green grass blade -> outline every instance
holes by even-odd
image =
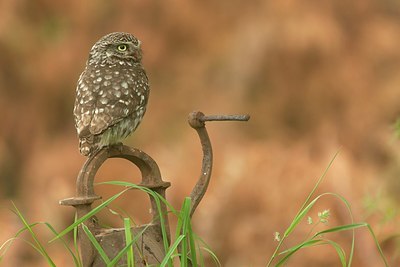
[[[122,258],[124,254],[128,254],[129,249],[132,248],[132,247],[135,242],[135,240],[131,240],[122,250],[118,252],[118,253],[113,260],[111,260],[109,264],[106,266],[116,266],[116,265],[121,258]],[[131,260],[131,262],[127,262],[127,266],[134,266],[134,261]]]
[[[56,237],[49,241],[49,243],[53,242],[54,240],[58,239],[71,231],[80,224],[96,214],[120,196],[129,190],[130,189],[126,189],[111,197],[102,203],[98,206],[92,209],[90,212],[78,219],[71,225],[59,233]]]
[[[181,211],[181,215],[178,219],[182,220],[182,234],[186,236],[187,237],[183,240],[182,240],[180,249],[181,257],[180,262],[181,260],[181,267],[187,267],[188,263],[187,255],[188,253],[188,234],[187,236],[188,230],[188,224],[190,224],[190,198],[185,198],[184,202],[183,203]]]
[[[205,241],[198,236],[194,233],[193,232],[194,237],[197,241],[197,242],[201,244],[200,248],[205,251],[208,252],[213,259],[215,263],[218,267],[220,267],[222,266],[217,256],[216,255]]]
[[[130,244],[132,241],[132,234],[131,230],[130,219],[128,218],[124,218],[125,239],[125,244]],[[134,257],[133,248],[131,244],[127,252],[127,263],[128,267],[132,267],[134,264],[135,259]]]
[[[18,209],[14,203],[13,201],[12,203],[14,209],[18,216],[25,226],[30,233],[32,238],[36,244],[39,252],[41,253],[46,260],[50,266],[56,266],[50,257],[41,243],[38,239],[36,235],[30,225],[26,220],[22,214]]]
[[[338,255],[341,262],[342,266],[346,266],[346,258],[344,250],[342,249],[340,245],[335,242],[330,240],[320,239],[315,239],[311,240],[308,240],[300,244],[282,252],[278,255],[287,254],[281,259],[280,259],[276,266],[277,267],[281,266],[287,262],[293,255],[295,253],[299,250],[305,248],[320,245],[326,245],[328,244],[332,246],[336,251]]]
[[[350,224],[334,227],[324,230],[318,232],[313,236],[316,237],[325,234],[329,233],[345,231],[356,229],[359,228],[366,227],[369,225],[366,223],[356,223],[354,224]]]
[[[166,254],[165,258],[163,260],[160,265],[160,267],[164,267],[168,264],[170,264],[167,262],[170,262],[173,254],[175,250],[176,250],[178,246],[185,237],[185,235],[180,235],[171,246]]]
[[[326,242],[332,246],[336,251],[339,257],[342,267],[346,267],[347,266],[346,261],[346,256],[344,251],[342,247],[337,243],[331,240],[326,240]]]
[[[350,205],[347,200],[343,197],[337,194],[328,192],[329,193],[324,193],[320,195],[315,198],[299,213],[290,226],[286,231],[284,237],[287,237],[295,228],[307,214],[314,204],[321,198],[328,195],[336,197],[344,203],[349,213],[352,222],[353,222],[353,218],[351,209]],[[324,233],[335,232],[343,230],[353,230],[356,228],[364,226],[361,224],[357,226],[354,223],[347,226],[340,226],[328,229],[320,232],[314,235],[311,239],[312,239]],[[349,262],[349,267],[351,264],[354,252],[354,246],[355,238],[354,233],[353,231],[352,243],[350,251]],[[350,225],[356,226],[352,227]]]
[[[132,183],[119,181],[111,181],[107,182],[104,182],[100,184],[106,184],[123,186],[127,187],[129,187],[125,190],[136,189],[140,190],[152,196],[156,204],[158,215],[158,219],[160,220],[161,230],[162,237],[163,241],[164,250],[167,251],[169,248],[169,242],[168,233],[169,229],[166,229],[165,218],[166,214],[163,214],[161,210],[161,199],[163,199],[163,197],[159,194],[154,191],[142,186],[137,185]],[[172,267],[172,261],[168,261],[168,266]]]
[[[323,241],[322,239],[311,239],[300,243],[279,253],[278,255],[285,255],[283,254],[289,255],[287,254],[292,254],[302,248],[307,247],[314,245]]]
[[[82,266],[82,264],[80,260],[79,253],[77,257],[65,241],[64,239],[60,238],[61,241],[63,245],[67,250],[70,255],[72,256],[75,266]],[[58,235],[57,231],[48,223],[45,222],[44,224],[47,226],[54,235]]]
[[[338,155],[340,151],[340,148],[334,155],[333,157],[328,164],[323,173],[318,179],[316,184],[315,184],[313,188],[307,197],[299,211],[299,214],[307,204],[312,197],[319,186],[326,176],[334,161]],[[298,215],[294,216],[297,217],[297,216]]]
[[[351,224],[354,224],[354,220],[352,212],[350,203],[342,196],[338,194],[330,192],[327,192],[320,195],[319,196],[320,198],[324,196],[332,196],[340,200],[345,206],[348,212],[349,216],[351,220]],[[354,253],[355,241],[355,234],[354,230],[356,229],[350,229],[348,230],[352,230],[352,238],[350,251],[347,266],[350,267],[351,265]]]
[[[373,230],[369,224],[368,223],[366,227],[368,228],[368,229],[374,240],[376,246],[383,261],[386,267],[389,267],[389,265],[383,252],[380,245],[378,240]]]
[[[37,223],[32,223],[28,225],[30,226],[25,226],[19,230],[17,232],[6,249],[4,250],[6,251],[11,244],[13,239],[14,241],[21,234],[26,231],[29,231],[29,228],[33,230],[33,228],[39,225],[45,225],[55,236],[58,234],[56,230],[49,223],[45,222],[35,222]],[[68,253],[72,256],[75,266],[80,266],[82,265],[80,261],[79,254],[75,255],[75,254],[70,248],[64,239],[60,239],[63,246],[67,249]],[[40,252],[40,254],[44,256],[38,248],[33,245],[33,246],[36,250]],[[0,252],[3,248],[4,243],[1,247],[0,245]],[[3,254],[4,256],[5,251],[4,253],[0,255],[0,261]],[[18,216],[18,212],[14,211],[13,212]]]
[[[221,263],[216,255],[212,250],[207,247],[201,247],[201,249],[206,251],[210,256],[211,254],[211,256],[215,263],[218,267],[222,267]]]
[[[284,238],[285,238],[291,233],[304,217],[312,207],[315,203],[322,195],[319,195],[319,196],[315,198],[309,203],[310,200],[322,181],[324,180],[328,171],[331,167],[335,159],[339,153],[339,151],[337,151],[325,169],[323,173],[319,178],[311,191],[304,202],[299,211],[296,215],[291,224],[287,229],[284,234]]]
[[[268,262],[266,266],[269,267],[272,263],[277,255],[282,245],[289,234],[294,230],[297,225],[301,220],[300,217],[304,217],[305,215],[304,210],[308,205],[309,207],[309,202],[312,197],[314,193],[317,189],[326,176],[327,173],[340,151],[341,150],[338,150],[330,161],[328,165],[325,169],[323,173],[319,178],[317,182],[309,194],[296,215],[292,221],[291,225],[285,231],[283,236],[276,247]]]
[[[202,250],[202,249],[199,244],[199,241],[198,243],[196,239],[196,247],[198,251],[199,258],[200,264],[199,262],[200,267],[204,267],[205,266],[204,263],[204,256]]]
[[[146,227],[145,227],[129,242],[130,243],[126,242],[126,246],[120,251],[110,263],[109,265],[111,266],[115,266],[122,256],[126,253],[127,253],[130,248],[133,248],[133,246],[137,241],[140,238],[150,225],[151,224],[147,224]],[[134,266],[134,257],[133,260],[133,265],[131,266]],[[133,250],[132,253],[134,253]]]
[[[348,212],[351,220],[351,224],[354,224],[354,220],[352,212],[350,203],[342,196],[338,194],[332,193],[327,193],[325,194],[329,194],[337,198],[342,201],[345,205]],[[355,232],[353,228],[352,231],[352,241],[349,256],[347,267],[351,267],[352,262],[355,249]]]
[[[14,236],[14,237],[7,240],[0,246],[0,252],[3,248],[4,250],[5,251],[1,254],[0,255],[0,261],[1,259],[12,244],[15,240],[19,239],[19,235],[28,230],[28,227],[24,226],[24,227],[17,231],[17,232]],[[28,226],[32,228],[34,227],[40,223],[33,223]],[[18,216],[17,212],[13,211],[11,212],[13,212]],[[39,251],[36,247],[34,248],[40,252],[40,249]],[[24,241],[26,240],[22,239],[20,239]]]
[[[337,252],[343,266],[351,266],[352,260],[354,254],[354,250],[355,236],[354,230],[365,227],[368,229],[374,240],[376,246],[383,261],[385,266],[389,266],[377,239],[372,229],[368,223],[363,222],[361,223],[353,223],[334,227],[321,231],[317,232],[311,239],[312,240],[317,237],[322,235],[336,232],[347,231],[353,231],[352,243],[350,252],[349,257],[348,263],[343,264],[343,261],[346,261],[345,253],[341,247],[336,243],[330,240],[325,240],[324,242],[333,246]],[[339,198],[345,205],[349,212],[350,217],[352,222],[353,220],[352,212],[350,205],[346,199],[341,196],[337,194],[331,193],[325,193],[320,195],[310,203],[310,204],[324,196],[329,195]],[[288,253],[287,249],[284,253]],[[308,205],[305,209],[307,210]],[[299,215],[303,217],[305,216]],[[302,244],[298,245],[301,246]]]
[[[9,239],[4,242],[3,243],[0,247],[0,251],[4,250],[2,251],[4,252],[0,253],[0,263],[1,261],[5,255],[8,250],[11,246],[14,241],[18,239],[18,237],[14,237]]]
[[[22,238],[17,237],[11,238],[5,242],[12,240],[10,241],[12,242],[18,239],[19,240],[20,240],[24,242],[30,246],[35,250],[41,255],[44,256],[42,252],[36,245],[29,241]],[[0,258],[0,262],[4,256],[4,255]],[[3,245],[5,244],[4,242]]]
[[[316,236],[328,233],[344,231],[353,230],[364,227],[366,227],[369,231],[374,240],[375,244],[377,248],[381,258],[385,265],[385,266],[389,266],[389,265],[379,244],[379,242],[376,237],[376,236],[371,227],[368,223],[362,222],[364,223],[358,223],[345,225],[331,228],[319,232],[314,235],[315,236]]]
[[[310,210],[322,195],[319,195],[314,199],[298,213],[294,219],[291,224],[286,230],[284,234],[283,238],[285,238],[290,235],[290,234],[308,213]]]
[[[97,251],[98,253],[106,264],[109,265],[110,261],[110,260],[101,246],[98,242],[94,235],[91,232],[88,227],[84,224],[81,224],[82,228]]]
[[[293,254],[302,248],[312,246],[318,243],[322,242],[322,240],[308,240],[292,248],[281,253],[279,254],[288,254],[278,261],[278,263],[274,266],[278,267],[281,266],[288,261]]]
[[[190,219],[190,214],[191,210],[189,209],[189,213],[188,220],[189,220],[188,227],[188,236],[190,248],[190,255],[191,261],[193,266],[198,266],[197,258],[196,245],[195,239]],[[190,206],[188,207],[190,208]]]
[[[78,226],[75,226],[73,229],[73,243],[75,252],[77,256],[79,262],[78,266],[82,266],[83,265],[81,261],[80,253],[78,243]],[[74,223],[75,222],[77,221],[77,213],[75,213]]]
[[[191,226],[191,219],[190,215],[191,211],[191,197],[186,197],[182,205],[181,214],[179,218],[182,222],[182,233],[188,237],[182,241],[181,254],[181,266],[186,267],[189,259],[191,261],[191,265],[197,266],[197,258],[196,247],[193,232]],[[191,257],[188,259],[188,255]]]
[[[184,215],[182,211],[184,206],[184,202],[182,205],[181,211],[176,214],[178,218],[176,227],[175,231],[175,235],[176,237],[180,236],[183,230]]]
[[[17,232],[14,237],[17,237],[21,234],[26,231],[28,231],[28,227],[27,226],[24,226],[24,227],[17,231]],[[29,227],[32,228],[39,224],[40,223],[32,223],[28,225],[30,226]],[[18,216],[18,215],[16,212],[17,216]]]
[[[320,184],[324,179],[325,178],[328,171],[332,165],[339,152],[340,151],[337,151],[325,169],[323,173],[319,178],[311,191],[304,202],[299,211],[296,215],[291,224],[285,232],[283,238],[286,238],[295,228],[301,220],[308,212],[315,203],[319,197],[315,198],[314,200],[309,203],[309,202],[317,188],[318,188]]]

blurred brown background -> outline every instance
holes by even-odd
[[[72,222],[74,214],[73,208],[58,206],[58,200],[74,195],[76,177],[85,159],[78,152],[72,113],[76,82],[94,42],[107,33],[115,31],[126,31],[134,34],[143,42],[144,62],[151,84],[151,96],[146,116],[138,130],[126,143],[144,150],[157,161],[165,180],[173,183],[166,196],[177,209],[194,186],[200,170],[201,152],[196,134],[186,123],[189,111],[200,110],[207,114],[248,113],[252,116],[248,123],[208,123],[215,156],[214,171],[209,190],[194,216],[195,231],[206,241],[219,257],[223,266],[265,266],[277,243],[272,239],[275,231],[284,232],[314,184],[336,152],[341,150],[318,193],[329,191],[342,195],[351,203],[355,220],[371,224],[392,266],[400,264],[398,231],[399,225],[400,158],[399,143],[394,134],[393,125],[400,113],[400,2],[396,0],[250,1],[100,1],[1,0],[0,7],[0,243],[11,237],[23,226],[10,209],[12,199],[30,222],[47,221],[60,231]],[[319,247],[300,251],[287,266],[339,266],[340,262],[331,247]],[[356,231],[356,250],[353,266],[382,266],[370,233],[365,229]],[[46,266],[44,260],[25,243],[18,239],[7,253],[1,266]],[[101,170],[97,180],[138,180],[137,171],[125,162],[110,159]],[[350,218],[343,204],[331,197],[326,197],[310,214],[316,221],[318,212],[328,208],[332,213],[329,226],[351,223]],[[142,195],[133,193],[118,201],[121,208],[133,213],[140,224],[149,221],[147,199]],[[57,266],[72,266],[72,260],[59,243],[46,245]],[[288,243],[287,248],[304,239],[312,227],[303,222]],[[348,250],[351,232],[332,237]],[[98,186],[98,193],[106,197],[121,189]],[[53,237],[42,225],[36,229],[45,243]],[[111,224],[119,219],[107,212],[103,220]]]

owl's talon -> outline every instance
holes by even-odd
[[[118,143],[110,145],[109,148],[112,149],[118,150],[119,153],[122,153],[123,151],[124,144],[122,142],[118,142]]]

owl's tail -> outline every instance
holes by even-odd
[[[80,138],[79,141],[79,149],[80,153],[84,156],[90,156],[94,152],[98,150],[98,141],[97,143],[95,139],[98,139],[93,137],[95,136],[92,136],[88,138]]]

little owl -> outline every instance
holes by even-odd
[[[141,63],[142,56],[141,43],[138,39],[129,33],[115,32],[102,37],[91,49],[86,66],[78,80],[74,110],[75,125],[79,139],[79,150],[82,155],[89,156],[103,147],[119,143],[133,132],[140,123],[145,112],[149,94],[149,88],[148,79]]]

